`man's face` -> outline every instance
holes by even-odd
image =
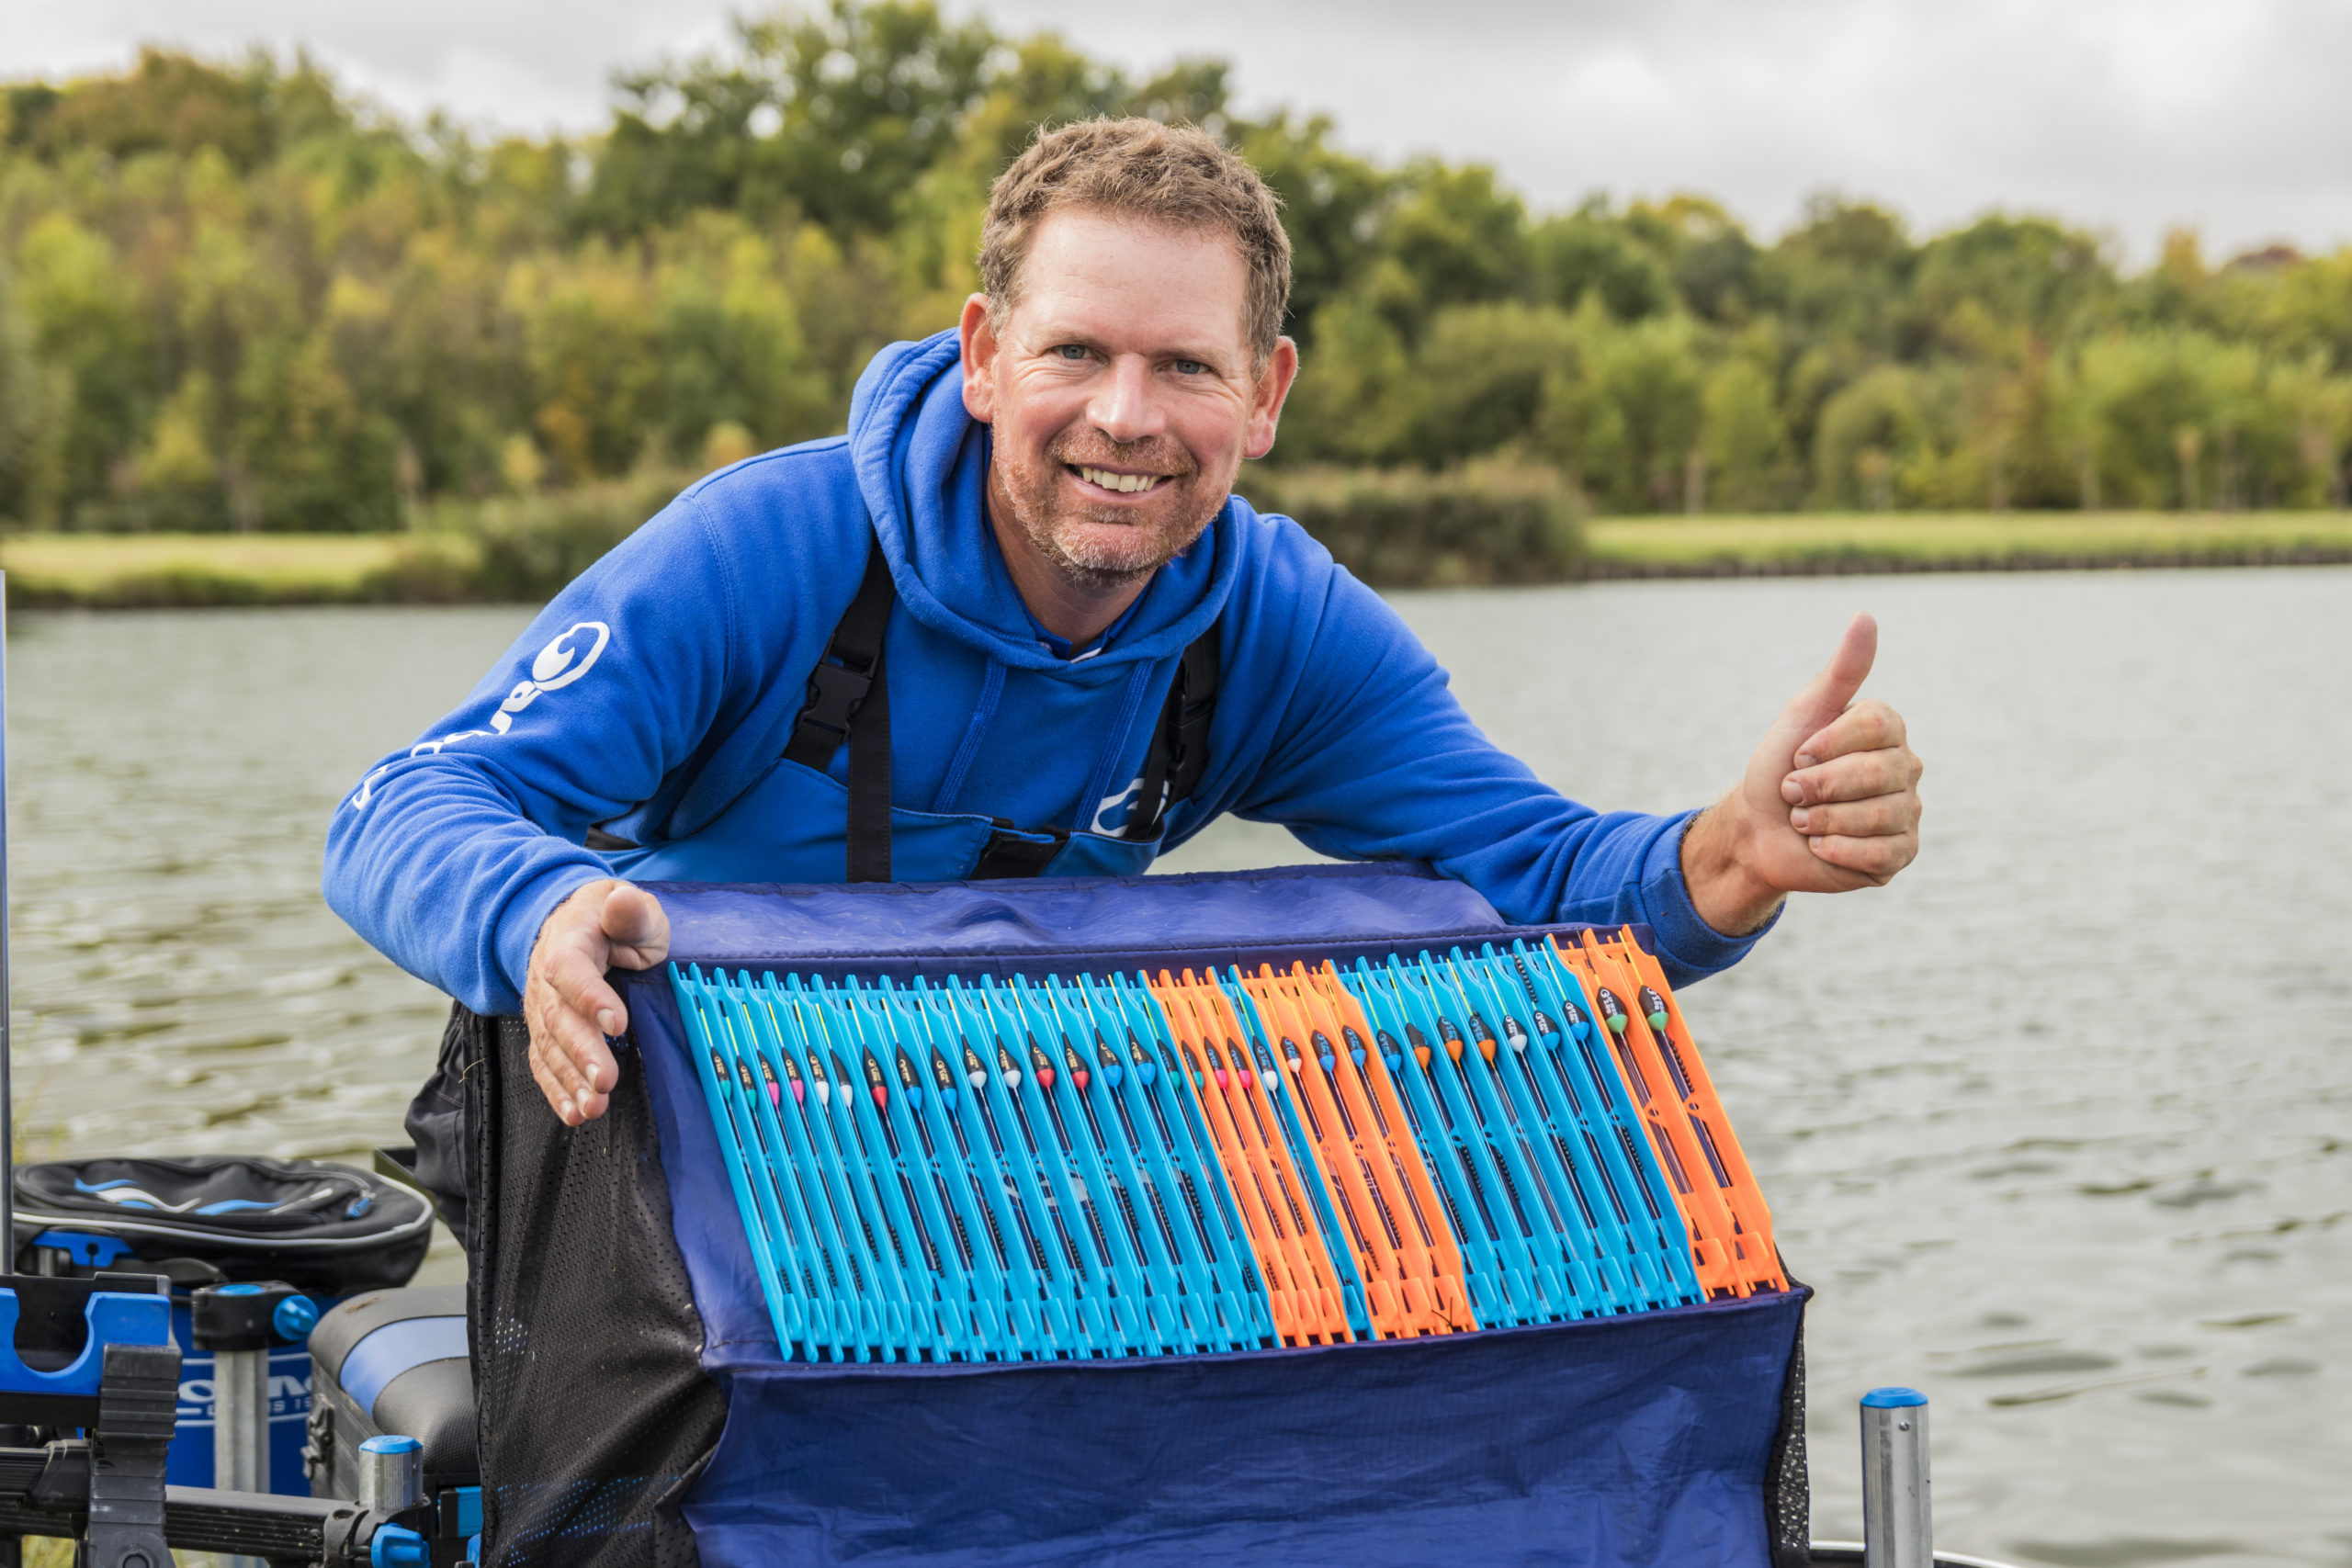
[[[1077,209],[1048,215],[1031,235],[1018,301],[1001,323],[990,325],[985,296],[967,300],[963,318],[964,396],[973,418],[993,424],[990,506],[1070,581],[1091,588],[1110,588],[1146,575],[1193,544],[1224,504],[1242,460],[1270,451],[1283,399],[1296,370],[1295,350],[1285,338],[1262,369],[1254,367],[1243,332],[1248,271],[1236,243],[1221,232],[1180,231]]]

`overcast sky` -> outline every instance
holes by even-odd
[[[1082,47],[1142,70],[1185,53],[1229,57],[1245,108],[1283,103],[1331,112],[1350,146],[1390,157],[1423,150],[1490,162],[1538,207],[1567,206],[1597,189],[1623,197],[1694,190],[1718,197],[1766,238],[1788,224],[1809,192],[1831,188],[1891,203],[1928,233],[1994,209],[2048,212],[2113,232],[2134,262],[2147,260],[2168,227],[2196,226],[2216,254],[2278,239],[2317,250],[2352,243],[2352,0],[1002,0],[982,6],[949,0],[950,12],[983,10],[1008,32],[1054,28]],[[120,66],[145,39],[227,53],[252,42],[307,46],[348,82],[403,111],[439,106],[484,127],[590,129],[603,120],[611,68],[707,47],[724,37],[730,6],[707,0],[0,0],[0,76],[51,75]]]

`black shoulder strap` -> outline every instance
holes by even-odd
[[[1140,795],[1123,837],[1130,840],[1146,840],[1159,834],[1168,807],[1190,795],[1207,771],[1208,738],[1220,677],[1219,626],[1216,623],[1185,649],[1148,750]]]
[[[895,585],[878,540],[870,548],[865,577],[810,677],[808,697],[783,753],[785,759],[824,773],[841,745],[850,744],[846,881],[890,881],[890,742],[887,682],[883,661],[885,631],[895,602]]]

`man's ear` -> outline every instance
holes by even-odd
[[[968,297],[963,308],[959,323],[963,398],[968,414],[976,423],[992,423],[994,392],[993,367],[1001,347],[991,323],[989,297],[977,292]]]
[[[1273,448],[1280,414],[1299,368],[1298,354],[1295,341],[1285,336],[1280,338],[1254,388],[1245,455],[1251,461],[1264,457]]]

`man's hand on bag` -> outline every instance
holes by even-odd
[[[1905,722],[1895,710],[1877,699],[1853,700],[1875,660],[1877,625],[1869,615],[1856,615],[1826,667],[1786,706],[1751,758],[1740,786],[1692,822],[1680,851],[1685,878],[1699,914],[1716,931],[1738,935],[1758,928],[1790,892],[1839,892],[1885,884],[1915,858],[1918,850],[1920,760],[1907,746]]]
[[[667,957],[670,935],[666,916],[656,899],[625,882],[608,879],[585,885],[550,913],[541,927],[530,958],[522,1003],[530,1038],[529,1060],[534,1077],[564,1124],[575,1127],[603,1114],[620,1074],[607,1040],[628,1029],[628,1010],[604,976],[609,967],[649,969]]]

